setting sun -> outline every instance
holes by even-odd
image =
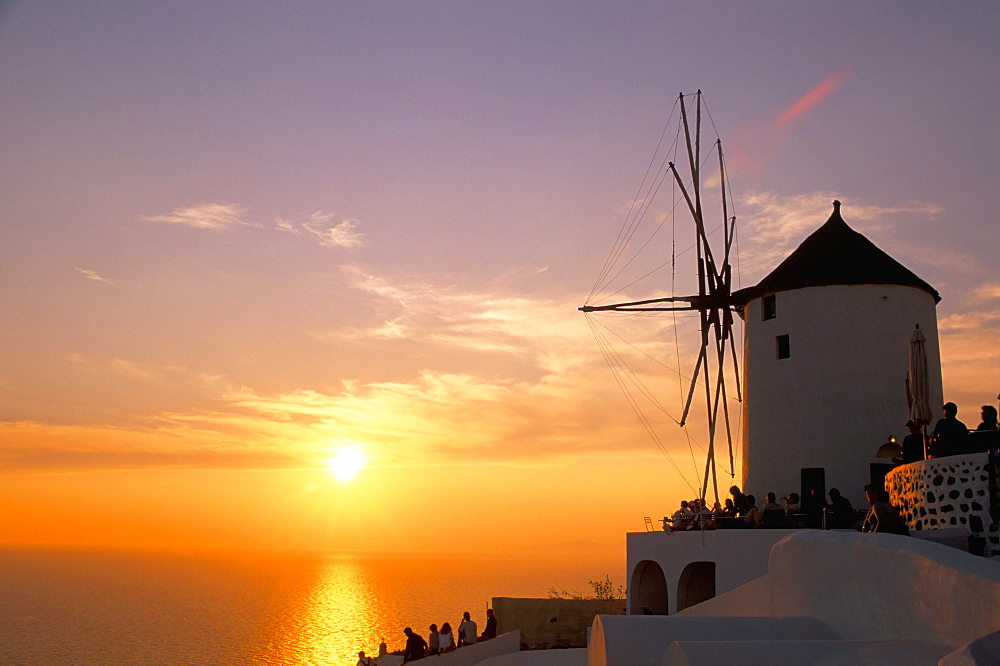
[[[365,462],[364,456],[357,450],[352,448],[343,448],[335,456],[327,460],[327,467],[339,481],[345,482],[353,479],[358,471],[364,466]]]

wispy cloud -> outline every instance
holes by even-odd
[[[609,386],[609,378],[584,366],[577,368],[571,381],[526,381],[427,370],[406,381],[346,382],[340,391],[300,390],[269,395],[243,386],[219,395],[215,410],[163,413],[141,425],[127,427],[0,422],[0,434],[8,444],[0,456],[7,469],[41,468],[68,469],[163,467],[230,468],[299,468],[319,466],[334,442],[359,442],[374,466],[410,466],[462,464],[470,455],[483,464],[497,463],[534,466],[631,449],[649,452],[649,443],[635,437],[635,423],[625,410],[608,410],[606,397],[585,387],[592,379]]]
[[[218,429],[201,430],[179,427],[118,427],[107,425],[62,425],[24,421],[20,422],[0,422],[0,435],[7,444],[0,452],[0,462],[6,470],[48,470],[85,471],[101,469],[142,469],[166,467],[200,469],[276,469],[302,466],[302,459],[277,449],[252,447],[229,439]]]
[[[977,331],[1000,321],[1000,313],[993,311],[967,311],[967,312],[952,314],[942,318],[939,322],[939,330],[943,333],[949,333],[973,331]]]
[[[997,378],[1000,374],[1000,351],[994,343],[1000,333],[1000,314],[993,310],[978,310],[972,309],[944,316],[939,320],[945,396],[959,405],[962,411],[968,413],[980,405],[993,403],[998,391]]]
[[[100,275],[98,272],[89,269],[75,268],[75,270],[81,274],[87,279],[93,281],[111,284],[113,283],[113,281]]]
[[[782,111],[777,111],[765,118],[756,119],[742,129],[735,132],[727,143],[728,162],[731,171],[739,171],[754,177],[759,176],[774,163],[797,120],[805,116],[840,88],[850,71],[850,67],[842,67],[821,81],[811,89],[788,105]]]
[[[112,367],[120,374],[129,378],[138,379],[145,381],[152,381],[157,379],[157,374],[135,362],[121,358],[116,358],[112,360]]]
[[[297,235],[301,233],[293,221],[279,217],[274,217],[274,224],[279,230]]]
[[[299,236],[304,233],[317,242],[324,246],[334,248],[356,248],[364,245],[364,235],[357,230],[361,222],[353,218],[343,218],[338,221],[334,214],[317,211],[309,216],[305,221],[298,223],[289,219],[278,217],[274,219],[275,227],[281,231]]]
[[[977,298],[984,300],[995,300],[1000,299],[1000,284],[990,283],[979,286],[974,291],[974,293]]]
[[[246,211],[241,206],[226,204],[202,204],[194,206],[176,209],[170,213],[163,215],[145,216],[141,218],[147,221],[177,224],[198,229],[217,230],[227,230],[236,226],[256,226],[251,223],[244,221],[243,217]]]
[[[248,390],[228,397],[233,406],[255,413],[258,419],[288,424],[285,434],[297,433],[300,441],[311,442],[318,452],[323,442],[347,440],[369,444],[371,457],[383,465],[446,465],[473,457],[482,463],[536,464],[627,448],[648,449],[648,443],[622,434],[636,426],[625,412],[598,424],[592,416],[602,409],[599,395],[569,386],[513,380],[509,378],[486,378],[468,374],[426,371],[409,381],[347,384],[339,394],[305,391],[282,395],[261,395]]]
[[[305,236],[326,247],[351,249],[363,246],[365,237],[358,229],[361,224],[359,220],[352,218],[336,219],[335,215],[321,210],[313,213],[301,222],[277,215],[273,219],[273,229],[298,236]],[[205,204],[189,207],[178,208],[168,214],[162,215],[142,216],[142,220],[182,225],[197,229],[224,231],[240,226],[259,228],[264,226],[247,218],[247,209],[243,206],[231,204]]]
[[[382,299],[381,309],[393,315],[370,327],[345,329],[338,333],[346,339],[358,340],[370,337],[405,338],[444,347],[491,353],[501,353],[536,358],[540,350],[579,348],[582,339],[588,346],[591,342],[573,304],[485,292],[467,292],[450,285],[431,284],[417,279],[392,280],[370,272],[359,266],[344,266],[352,287]]]
[[[972,287],[966,290],[965,298],[961,299],[960,310],[939,318],[939,328],[942,333],[952,336],[969,335],[978,339],[995,336],[1000,328],[1000,312],[996,308],[996,302],[1000,297],[1000,285],[992,283],[984,283],[977,287]],[[981,353],[985,353],[986,348],[992,348],[993,344],[983,344]]]
[[[792,104],[774,121],[775,127],[788,124],[809,111],[841,86],[849,70],[849,67],[843,67],[826,78]]]
[[[304,229],[323,245],[328,247],[349,248],[360,247],[363,243],[363,235],[356,230],[360,224],[358,220],[349,218],[335,221],[335,215],[318,211],[311,215],[302,225]]]

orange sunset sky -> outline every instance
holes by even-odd
[[[694,424],[687,435],[669,421],[679,414],[678,375],[690,374],[697,331],[691,318],[641,318],[623,322],[631,342],[669,363],[643,370],[665,393],[659,447],[639,424],[614,381],[580,311],[620,227],[678,93],[702,90],[727,153],[739,227],[738,286],[753,285],[828,217],[834,197],[843,201],[845,220],[938,289],[945,391],[969,426],[1000,391],[1000,289],[996,255],[1000,93],[991,69],[1000,59],[996,3],[910,5],[883,3],[541,3],[163,3],[124,0],[98,3],[0,2],[0,184],[2,324],[0,328],[0,543],[112,546],[281,548],[345,552],[549,552],[566,549],[619,552],[625,533],[693,496],[705,435]],[[338,479],[329,461],[345,449],[364,460],[351,479]],[[654,281],[627,287],[626,299],[662,296],[668,285]],[[668,196],[652,203],[650,221],[671,219]],[[691,284],[694,268],[678,263],[678,284]],[[648,259],[654,265],[668,260],[668,240]]]

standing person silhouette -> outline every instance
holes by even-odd
[[[931,438],[931,453],[935,458],[961,454],[965,452],[968,435],[968,429],[966,425],[957,419],[958,408],[954,402],[947,402],[942,406],[943,416],[935,425]]]
[[[908,433],[904,438],[902,444],[902,463],[907,464],[919,461],[924,459],[924,439],[919,425],[914,420],[908,420],[906,426]]]

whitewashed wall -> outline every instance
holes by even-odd
[[[628,606],[629,614],[636,615],[642,612],[641,604],[636,603],[642,592],[635,588],[634,574],[641,563],[653,562],[663,571],[667,592],[669,614],[677,613],[681,575],[691,562],[715,562],[715,592],[719,596],[767,573],[770,548],[793,531],[780,529],[748,529],[743,530],[716,530],[701,532],[644,532],[627,534],[627,569],[629,577]]]
[[[893,433],[901,440],[909,416],[905,384],[910,335],[917,323],[926,335],[930,383],[930,402],[935,414],[943,402],[936,306],[932,295],[920,289],[895,285],[836,285],[800,289],[776,293],[776,318],[762,321],[761,298],[750,300],[745,310],[744,490],[760,498],[770,490],[780,495],[800,489],[800,468],[825,467],[827,488],[836,487],[858,507],[866,506],[863,490],[876,449]],[[790,358],[777,359],[775,337],[789,334]]]
[[[1000,567],[997,562],[924,540],[888,534],[804,530],[789,537],[772,548],[769,569],[772,609],[773,613],[815,617],[827,623],[843,639],[918,640],[957,647],[1000,629]]]
[[[971,641],[993,640],[1000,627],[1000,567],[996,562],[923,540],[887,534],[866,534],[850,531],[801,530],[790,534],[772,546],[766,574],[748,584],[670,617],[623,616],[596,620],[589,650],[590,666],[619,664],[633,666],[671,664],[668,641],[676,640],[687,650],[693,641],[704,641],[717,652],[690,663],[819,663],[822,653],[829,663],[934,663],[952,649],[964,655]],[[730,629],[742,622],[788,621],[812,618],[831,630],[838,641],[824,635],[796,636],[784,630],[776,634],[759,627],[748,636]],[[803,660],[804,647],[817,651],[816,659]],[[789,639],[808,640],[808,645],[789,645]],[[998,663],[999,651],[989,659],[975,663]],[[670,548],[670,542],[660,540],[661,547]],[[974,663],[963,660],[940,663]],[[652,541],[636,546],[653,547]],[[656,656],[663,649],[663,660]]]

